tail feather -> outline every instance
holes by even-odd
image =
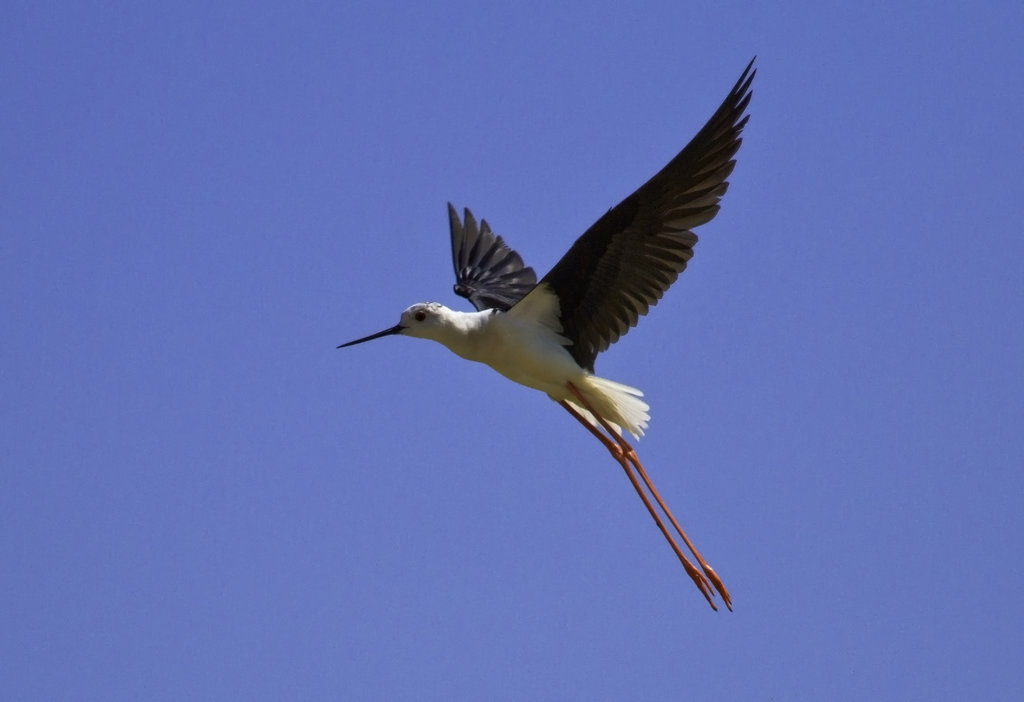
[[[587,377],[580,390],[586,398],[594,407],[620,434],[623,429],[636,438],[642,437],[650,419],[648,404],[642,400],[643,392],[636,388],[603,378],[591,375]],[[591,413],[570,398],[569,403],[595,426],[600,426]]]

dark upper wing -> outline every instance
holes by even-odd
[[[691,229],[710,221],[719,211],[718,203],[728,186],[726,180],[735,165],[733,158],[741,143],[740,134],[749,117],[743,116],[752,94],[749,88],[756,72],[751,61],[721,106],[688,145],[658,173],[589,228],[537,286],[549,285],[558,297],[563,334],[574,342],[569,350],[579,365],[592,371],[595,358],[629,330],[658,300],[684,269],[698,239]]]
[[[532,268],[524,266],[522,259],[516,252],[508,247],[500,236],[494,234],[485,220],[478,225],[469,209],[464,210],[464,223],[460,221],[455,209],[450,202],[448,208],[452,245],[453,262],[456,276],[455,293],[470,300],[477,310],[496,309],[505,311],[527,294],[536,285],[536,276]]]

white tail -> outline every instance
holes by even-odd
[[[636,388],[589,374],[578,388],[590,404],[619,432],[624,429],[636,438],[642,437],[650,419],[648,404],[642,400],[643,392]],[[589,411],[571,399],[566,400],[595,427],[600,426]]]

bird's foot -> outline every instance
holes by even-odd
[[[710,581],[715,590],[722,598],[727,608],[732,612],[731,598],[728,591],[717,574],[711,566],[704,561],[700,564],[706,579]]]
[[[717,611],[717,607],[714,601],[714,593],[711,585],[705,575],[692,566],[689,562],[684,560],[682,562],[686,572],[706,599],[713,610]]]

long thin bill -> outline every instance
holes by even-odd
[[[399,324],[393,327],[374,334],[369,335],[369,336],[345,343],[338,346],[335,348],[342,348],[362,343],[386,336],[400,333],[405,328]]]

